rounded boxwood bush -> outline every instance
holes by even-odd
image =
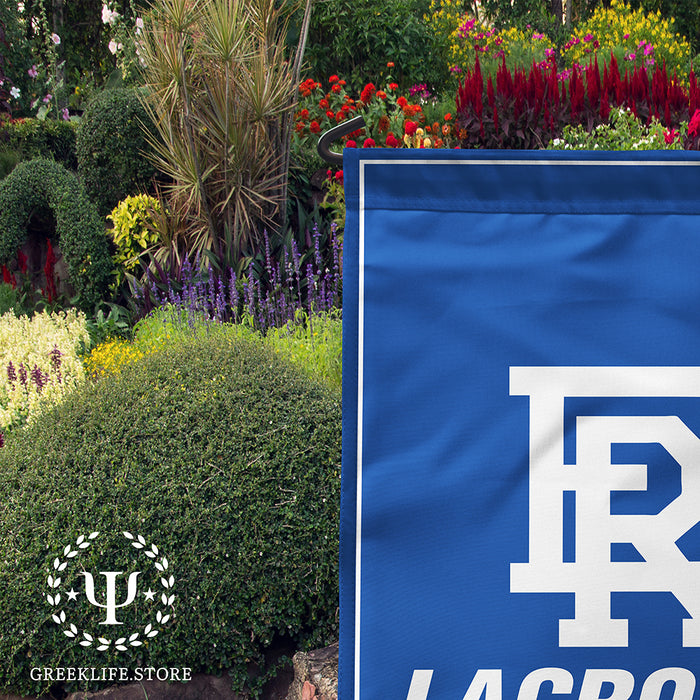
[[[150,119],[139,98],[136,89],[116,88],[100,92],[89,102],[78,127],[76,145],[78,161],[78,172],[90,198],[96,203],[101,214],[106,215],[125,197],[147,189],[155,173],[154,167],[144,154],[150,150],[142,125],[150,124]]]
[[[69,280],[77,294],[76,306],[90,312],[106,292],[113,267],[104,225],[77,178],[61,164],[45,158],[37,158],[18,164],[10,174],[0,182],[0,264],[7,263],[13,258],[27,237],[27,228],[33,213],[47,209],[52,212],[56,223],[56,232],[61,250],[67,264]]]
[[[190,667],[193,672],[230,673],[234,687],[244,686],[252,663],[261,664],[265,650],[282,638],[300,647],[328,643],[337,633],[337,568],[341,438],[340,395],[326,385],[315,382],[256,343],[215,334],[178,342],[75,392],[32,427],[12,436],[0,453],[0,655],[0,690],[36,694],[48,685],[30,680],[32,667]],[[67,590],[85,590],[81,570],[92,572],[103,591],[105,578],[97,572],[123,571],[117,594],[118,602],[126,597],[124,561],[130,550],[140,571],[168,559],[162,581],[149,584],[158,594],[153,605],[141,593],[148,583],[140,584],[138,602],[118,610],[119,630],[98,624],[105,613],[82,600],[67,601]],[[149,604],[168,611],[168,621],[159,625]],[[161,596],[176,595],[172,608],[163,604]],[[118,634],[123,634],[125,651],[116,651]],[[150,561],[143,556],[155,546],[158,554]],[[111,643],[98,651],[99,636]],[[133,632],[143,643],[130,645]]]

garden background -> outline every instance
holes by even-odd
[[[0,5],[0,610],[0,691],[26,693],[75,691],[81,684],[34,681],[29,672],[36,666],[190,666],[194,672],[228,673],[235,688],[255,694],[277,669],[264,661],[270,648],[311,648],[338,639],[338,523],[340,468],[343,175],[316,155],[318,136],[332,126],[361,113],[366,125],[341,139],[345,148],[700,149],[700,95],[694,70],[700,48],[700,6],[693,0],[589,0],[485,0],[473,3],[456,0],[154,0],[150,2],[27,0]],[[137,631],[125,638],[97,637],[91,630],[88,612],[66,600],[63,589],[80,583],[72,558],[97,566],[92,542],[98,530],[106,540],[98,566],[116,565],[124,532],[170,576],[153,624],[142,625],[145,603],[123,611],[125,625]]]

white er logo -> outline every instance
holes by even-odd
[[[611,619],[611,592],[671,592],[685,608],[691,619],[683,619],[682,646],[700,648],[700,562],[689,562],[674,542],[700,521],[700,439],[676,416],[578,416],[576,420],[576,464],[564,464],[564,403],[566,397],[700,397],[700,367],[510,367],[510,395],[530,396],[529,499],[529,563],[511,563],[510,592],[575,593],[575,617],[559,621],[559,647],[628,647],[628,619]],[[610,514],[610,491],[642,491],[647,489],[647,464],[611,464],[611,445],[617,443],[660,443],[681,467],[681,494],[655,515]],[[575,491],[575,562],[563,561],[563,492]],[[640,562],[611,562],[611,544],[632,543],[644,559]]]

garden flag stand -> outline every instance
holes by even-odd
[[[585,700],[697,700],[700,665],[700,226],[700,161],[690,152],[604,153],[345,149],[343,161],[348,222],[344,242],[344,341],[340,700],[543,700],[555,697]]]

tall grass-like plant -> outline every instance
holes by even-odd
[[[304,30],[293,61],[288,60],[284,39],[288,22],[289,5],[268,0],[157,0],[145,21],[145,30],[139,47],[147,88],[146,103],[158,131],[152,139],[155,165],[173,181],[165,190],[171,208],[187,218],[160,253],[162,261],[182,256],[182,250],[206,260],[231,263],[245,251],[259,247],[263,228],[281,230],[284,211],[291,117],[304,41]],[[305,26],[310,12],[310,0],[306,0]]]

